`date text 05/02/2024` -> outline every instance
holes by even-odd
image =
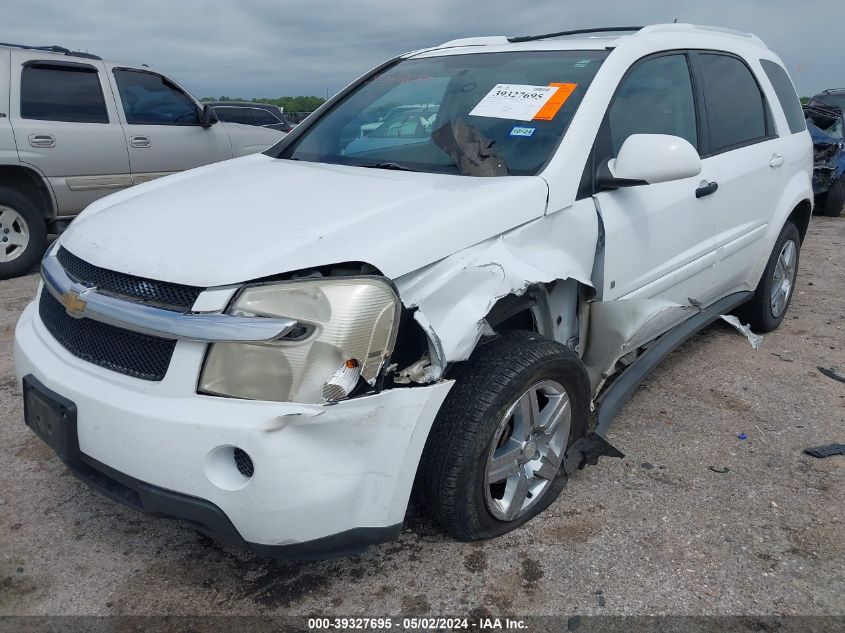
[[[403,618],[379,617],[370,618],[364,617],[354,617],[350,618],[309,618],[307,627],[311,630],[387,630],[395,629],[402,630],[525,630],[526,624],[522,619],[500,618],[485,618],[473,619],[465,617],[407,617]]]

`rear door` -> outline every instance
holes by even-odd
[[[105,78],[105,65],[99,60],[74,61],[54,58],[48,59],[33,58],[30,52],[11,50],[11,83],[10,118],[21,162],[33,166],[47,178],[57,200],[59,215],[75,214],[99,197],[131,184],[127,147],[109,85]]]
[[[717,262],[714,272],[714,282],[718,293],[722,295],[743,288],[749,273],[759,259],[768,224],[777,207],[785,186],[784,165],[788,155],[776,133],[769,105],[751,69],[742,58],[723,52],[700,51],[693,55],[693,62],[699,78],[707,113],[708,146],[704,163],[717,174],[718,192],[712,197],[720,203],[715,207]]]
[[[715,216],[712,211],[711,196],[697,198],[696,190],[716,176],[706,167],[699,176],[663,183],[628,187],[598,192],[595,196],[600,206],[605,241],[601,295],[604,301],[625,298],[663,298],[684,304],[690,296],[706,304],[713,297],[712,268],[714,261]],[[595,165],[615,156],[628,136],[639,133],[673,135],[686,139],[695,147],[700,147],[701,127],[688,56],[684,51],[673,51],[648,57],[635,63],[621,81],[603,122],[595,146]]]
[[[142,182],[172,173],[232,158],[232,147],[226,129],[221,125],[202,126],[200,122],[200,107],[194,99],[168,78],[154,72],[115,66],[112,70],[116,94],[121,105],[121,116],[129,149],[129,159],[134,182]]]

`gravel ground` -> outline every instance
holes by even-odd
[[[817,460],[802,453],[804,447],[845,440],[845,385],[819,374],[817,365],[845,367],[845,219],[814,218],[803,252],[797,291],[785,323],[755,353],[737,331],[716,323],[674,352],[638,391],[612,427],[608,439],[627,454],[624,460],[605,460],[574,475],[566,492],[546,513],[508,536],[484,543],[458,543],[445,536],[422,512],[411,507],[400,539],[353,558],[312,563],[267,561],[223,547],[183,525],[141,516],[87,489],[67,473],[60,461],[23,425],[20,389],[14,377],[11,356],[14,322],[38,285],[35,274],[0,284],[0,614],[354,614],[376,616],[394,614],[650,614],[845,615],[845,496],[845,456]]]

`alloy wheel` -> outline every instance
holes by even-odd
[[[0,205],[0,262],[9,262],[15,260],[25,251],[29,241],[29,228],[23,216],[11,207]]]
[[[794,241],[788,239],[784,244],[779,255],[774,269],[772,287],[770,298],[770,306],[772,315],[776,318],[782,314],[788,304],[794,285],[797,269],[797,247]]]
[[[485,502],[490,513],[497,519],[511,521],[521,518],[548,490],[558,473],[567,444],[571,425],[571,407],[565,388],[558,382],[548,380],[536,383],[519,396],[500,421],[488,454],[485,471]]]

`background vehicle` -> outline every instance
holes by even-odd
[[[90,207],[43,259],[41,294],[22,313],[15,335],[15,362],[28,406],[26,421],[82,479],[143,510],[187,520],[227,540],[269,555],[298,556],[348,551],[398,535],[412,488],[446,530],[462,540],[489,538],[511,531],[556,501],[571,473],[603,456],[622,456],[603,438],[616,412],[653,367],[699,329],[735,309],[756,331],[773,331],[783,320],[794,292],[800,252],[812,208],[812,146],[798,98],[781,60],[756,37],[713,27],[668,24],[517,37],[468,38],[394,58],[347,87],[268,151],[121,192]],[[348,154],[364,123],[402,105],[439,104],[434,121],[400,143]],[[594,404],[598,426],[589,428]]]
[[[264,150],[283,136],[274,130],[217,123],[213,108],[205,107],[170,78],[151,69],[105,61],[93,54],[73,52],[59,47],[35,47],[0,45],[0,221],[6,242],[0,241],[0,279],[27,272],[43,254],[48,232],[60,232],[77,213],[98,198],[123,188],[187,169]]]
[[[814,162],[813,189],[818,201],[817,206],[818,212],[825,216],[838,217],[845,209],[845,137],[845,117],[842,112],[845,105],[845,91],[825,92],[815,97],[803,108],[814,146]]]
[[[818,102],[837,107],[841,110],[845,111],[845,89],[827,89],[815,95],[811,100],[811,102]]]
[[[221,102],[207,102],[203,104],[212,106],[220,121],[263,127],[287,133],[297,126],[287,118],[280,107],[270,104],[247,102],[223,101]]]
[[[416,138],[423,142],[427,141],[431,136],[432,126],[437,116],[438,104],[425,104],[423,105],[401,106],[390,111],[377,122],[362,124],[360,128],[360,137],[347,145],[345,149],[345,154],[349,155],[376,149],[402,145],[412,142]]]

